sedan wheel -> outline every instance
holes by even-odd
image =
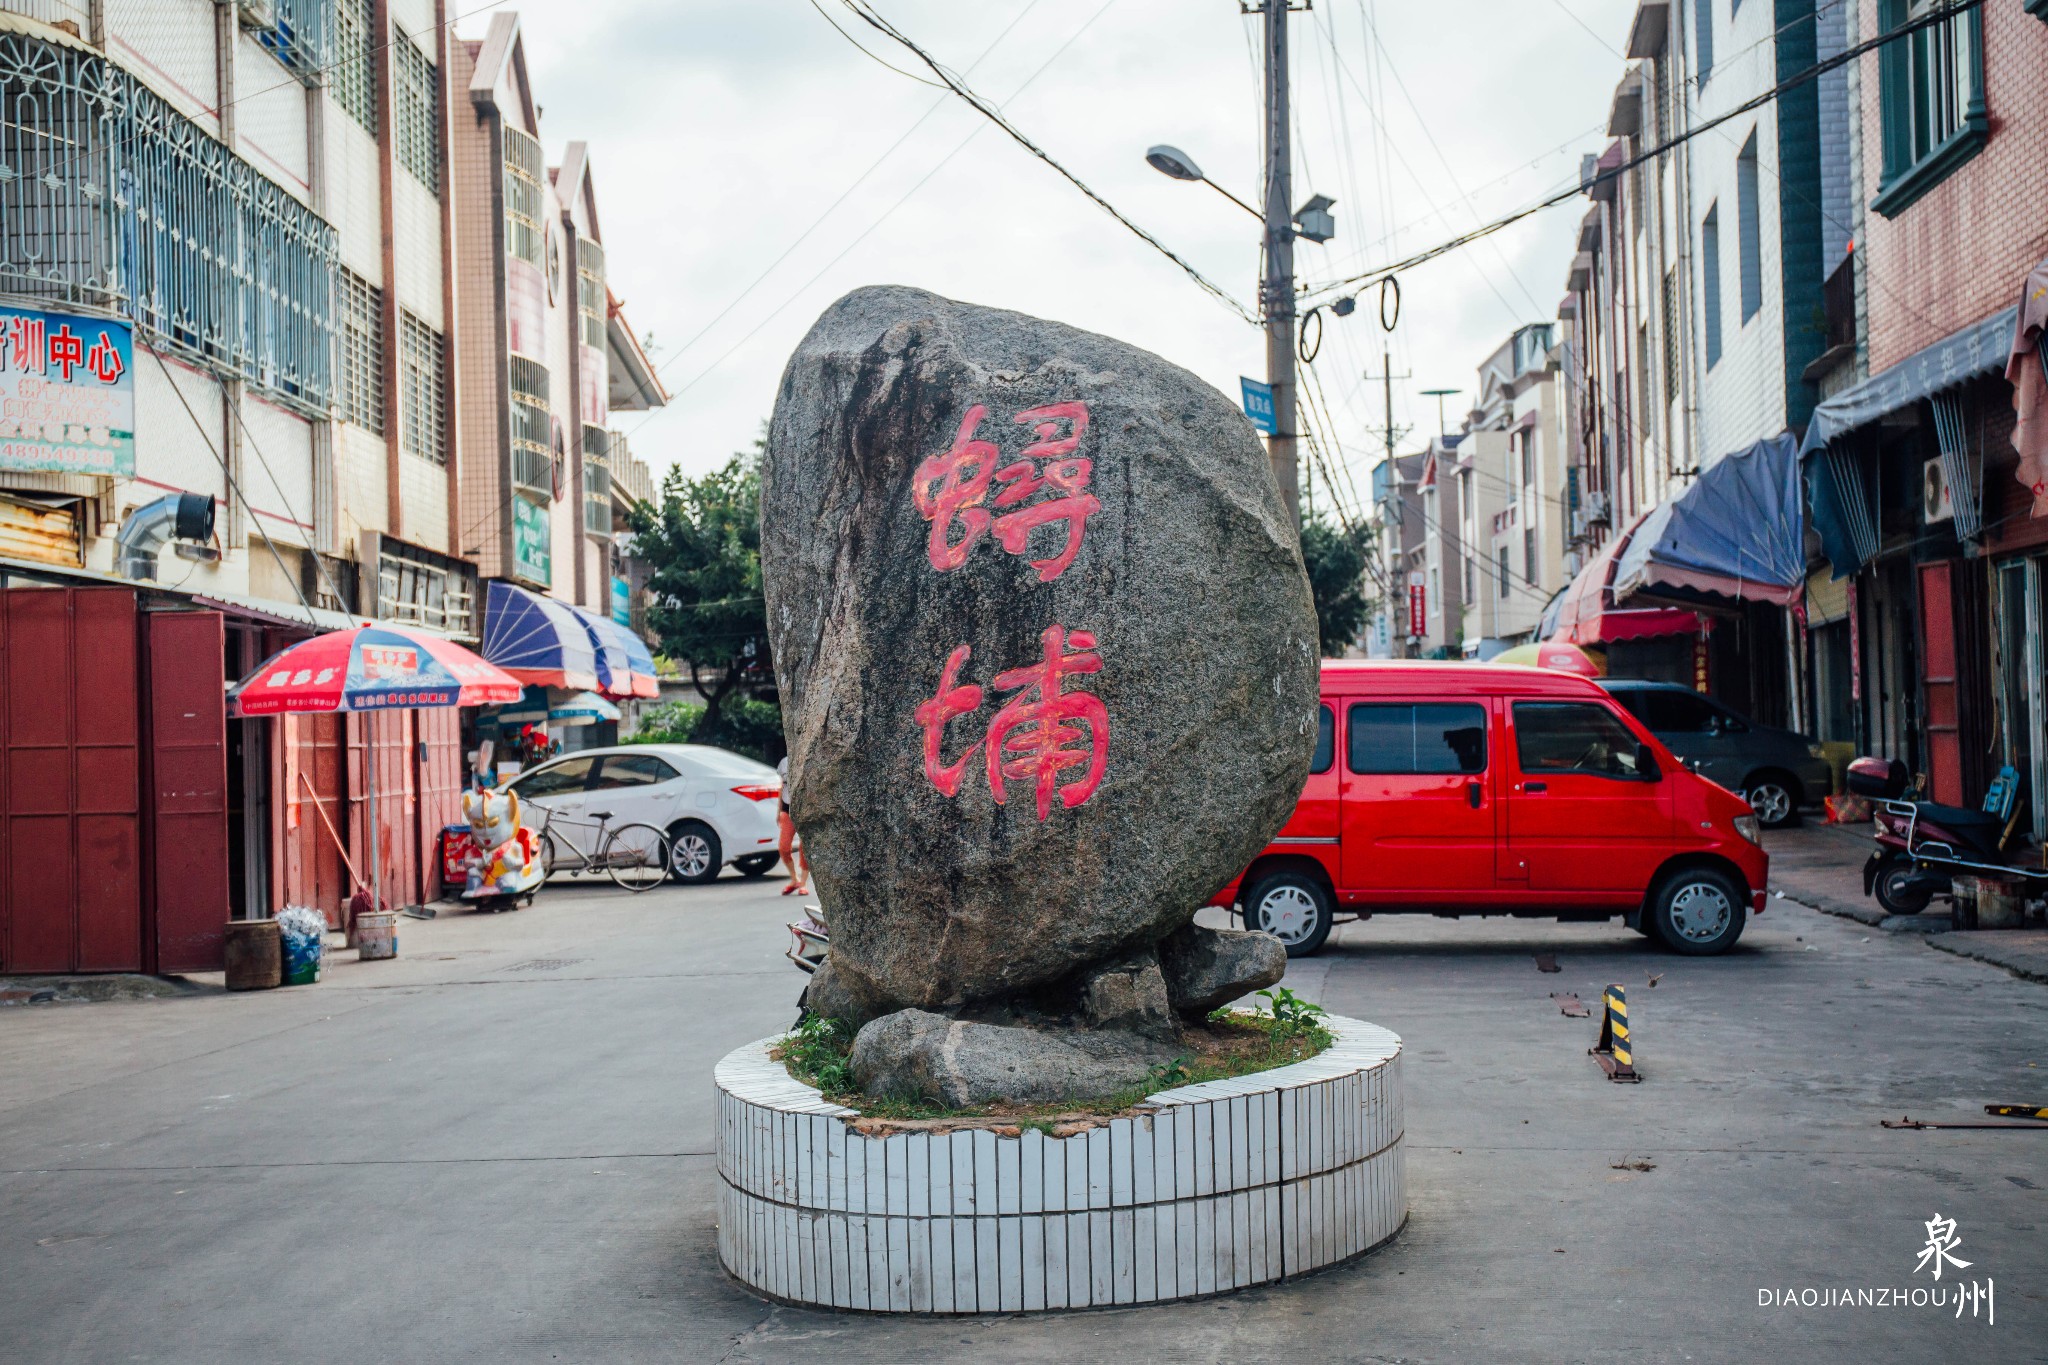
[[[722,853],[717,835],[711,828],[693,820],[678,825],[670,831],[670,875],[680,883],[704,883],[716,879],[722,864]]]
[[[1781,779],[1766,777],[1755,782],[1748,788],[1747,795],[1753,810],[1764,828],[1779,828],[1792,823],[1798,809],[1788,786]]]

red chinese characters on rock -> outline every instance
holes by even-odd
[[[991,791],[998,804],[1007,803],[1006,778],[1032,782],[1039,821],[1049,818],[1055,794],[1064,807],[1075,808],[1090,799],[1102,780],[1108,756],[1109,728],[1107,711],[1100,699],[1087,692],[1062,690],[1065,677],[1099,672],[1103,665],[1092,632],[1052,626],[1041,635],[1042,656],[1038,663],[998,673],[992,683],[995,691],[1018,693],[998,710],[981,745]],[[974,752],[971,747],[949,765],[941,752],[945,724],[980,708],[984,694],[980,686],[958,684],[958,673],[971,654],[969,645],[954,648],[943,669],[937,693],[918,707],[914,715],[924,734],[924,765],[927,778],[947,797],[956,796]],[[1086,765],[1076,778],[1062,776]]]
[[[1100,508],[1100,501],[1088,490],[1093,462],[1074,456],[1090,421],[1085,403],[1065,401],[1017,413],[1012,422],[1033,427],[1037,439],[1023,448],[1018,460],[997,468],[1000,454],[994,442],[974,437],[987,415],[986,405],[976,404],[967,409],[950,449],[922,462],[913,476],[913,498],[920,514],[931,524],[927,555],[934,569],[945,572],[963,566],[976,543],[991,532],[1007,553],[1025,555],[1032,530],[1064,521],[1067,533],[1057,555],[1030,561],[1044,583],[1055,580],[1072,564],[1081,547],[1087,519]],[[1026,501],[1049,488],[1056,495],[1033,503]],[[999,485],[991,506],[987,506],[991,482]],[[962,529],[959,540],[953,540],[955,523]]]

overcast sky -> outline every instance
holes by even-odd
[[[1141,345],[1193,370],[1236,399],[1238,375],[1263,375],[1262,336],[958,99],[891,72],[850,45],[807,0],[517,0],[551,162],[571,138],[590,141],[610,279],[674,397],[666,411],[615,420],[653,469],[706,470],[754,439],[788,354],[826,304],[859,285],[893,282],[1054,318]],[[1583,152],[1599,151],[1633,0],[1323,0],[1293,17],[1297,203],[1314,190],[1336,199],[1337,239],[1296,247],[1300,278],[1323,281],[1403,256],[1568,184]],[[983,93],[1068,168],[1243,301],[1255,298],[1259,225],[1205,186],[1167,180],[1142,161],[1149,144],[1174,143],[1241,198],[1258,196],[1257,24],[1231,0],[876,0],[879,10]],[[1473,388],[1476,365],[1516,326],[1555,315],[1584,201],[1576,200],[1406,276],[1393,356],[1395,418],[1411,450],[1436,426],[1431,387]],[[1381,399],[1378,309],[1369,299],[1345,322],[1331,321],[1315,373],[1336,417],[1337,440],[1361,491],[1380,450]],[[915,60],[851,18],[835,0],[817,3],[891,64],[918,71]],[[463,37],[481,37],[487,13],[458,21]]]

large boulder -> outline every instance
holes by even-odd
[[[1317,693],[1317,624],[1294,533],[1259,442],[1233,403],[1193,375],[1135,347],[1059,324],[901,288],[862,288],[829,307],[792,356],[780,385],[763,468],[760,554],[791,768],[790,803],[832,924],[832,958],[898,1005],[940,1010],[1005,998],[1164,939],[1256,854],[1289,816],[1312,761]]]

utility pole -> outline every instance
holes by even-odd
[[[1411,635],[1403,649],[1403,633],[1392,628],[1407,610],[1406,596],[1395,596],[1396,592],[1405,593],[1408,577],[1402,531],[1405,514],[1402,485],[1395,459],[1395,443],[1408,432],[1406,428],[1396,428],[1392,412],[1392,382],[1413,377],[1408,373],[1396,375],[1391,369],[1391,351],[1389,345],[1383,349],[1382,375],[1374,376],[1368,371],[1361,377],[1368,381],[1377,378],[1383,382],[1385,485],[1390,491],[1390,499],[1379,509],[1382,528],[1383,579],[1388,585],[1389,644],[1396,657],[1414,657],[1417,643]]]
[[[1294,283],[1287,24],[1290,0],[1240,0],[1242,13],[1263,13],[1266,175],[1264,204],[1265,274],[1260,294],[1267,336],[1267,370],[1273,398],[1275,433],[1268,439],[1268,450],[1287,515],[1299,526],[1297,435],[1296,318]]]
[[[1369,381],[1377,377],[1383,384],[1384,424],[1384,440],[1385,458],[1391,464],[1395,456],[1395,447],[1397,440],[1406,435],[1410,428],[1396,428],[1392,413],[1392,384],[1396,379],[1405,380],[1413,377],[1412,372],[1394,373],[1391,368],[1391,353],[1389,347],[1383,350],[1383,373],[1379,376],[1373,376],[1368,372],[1362,377]]]

